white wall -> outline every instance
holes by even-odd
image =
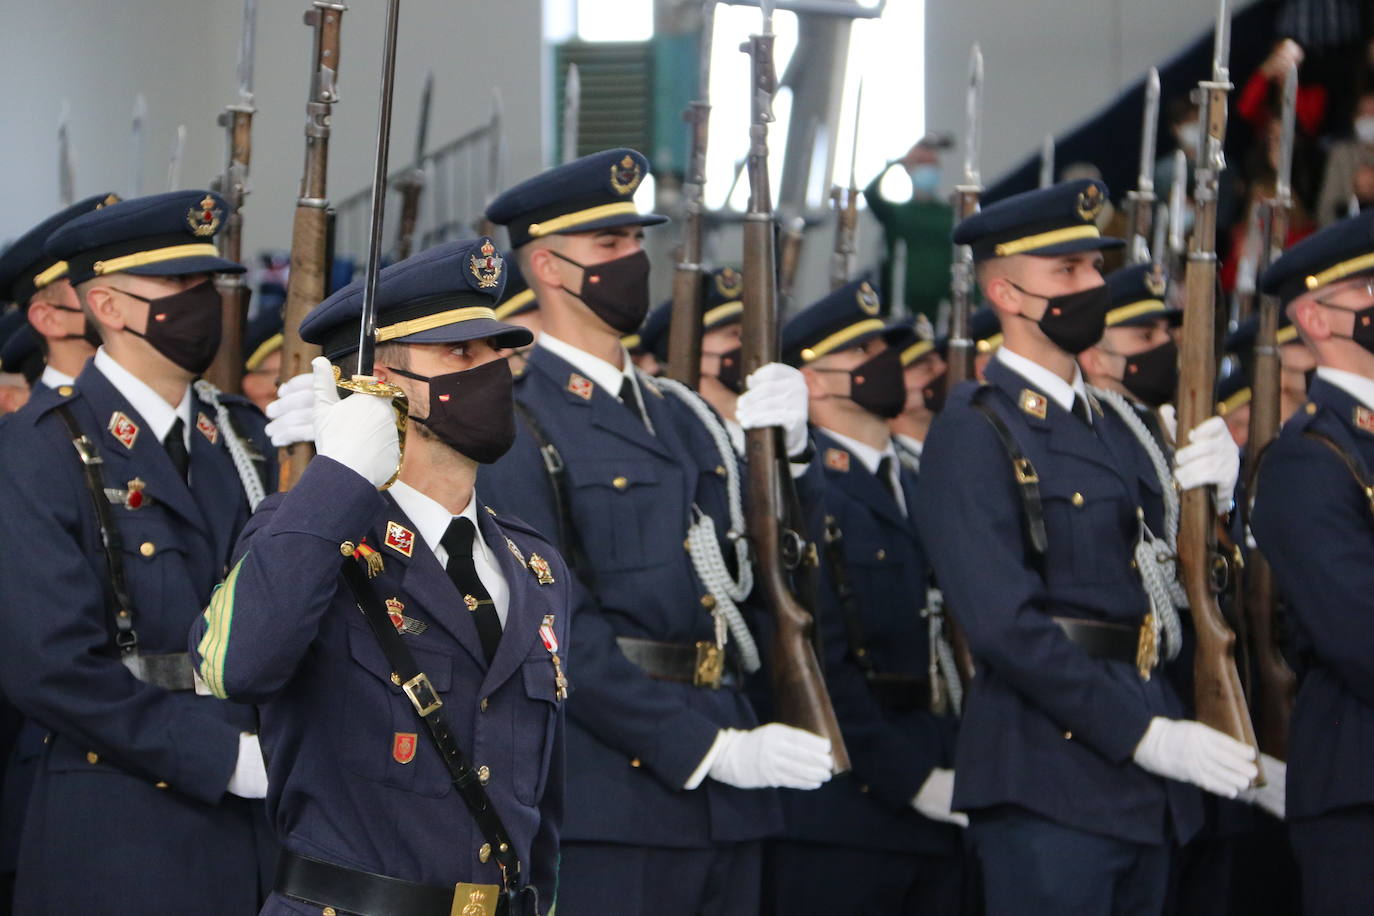
[[[163,190],[173,133],[178,122],[189,126],[188,148],[182,172],[184,186],[204,186],[223,166],[224,140],[214,118],[236,94],[235,68],[242,10],[240,0],[40,0],[0,0],[0,31],[12,38],[0,62],[0,136],[6,138],[0,180],[0,239],[13,238],[57,208],[56,126],[62,99],[70,100],[78,196],[110,190],[128,193],[130,116],[135,92],[144,92],[150,106],[145,131],[144,192]],[[407,0],[402,5],[393,129],[393,169],[412,155],[420,90],[426,71],[433,69],[436,81],[428,146],[435,148],[489,119],[492,87],[498,84],[503,98],[507,180],[531,173],[541,167],[539,97],[543,63],[538,0],[505,0],[495,5],[459,0]],[[257,106],[250,197],[245,207],[245,251],[289,246],[291,217],[303,163],[303,128],[312,32],[301,23],[309,0],[259,0],[255,89]],[[336,200],[370,184],[376,127],[384,0],[354,0],[343,19],[339,87],[331,146],[329,192]]]

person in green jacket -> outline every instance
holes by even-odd
[[[953,224],[953,209],[940,193],[941,175],[939,152],[954,145],[949,135],[928,134],[911,147],[900,159],[890,161],[865,189],[864,195],[871,212],[884,228],[885,249],[882,277],[884,291],[895,291],[893,272],[894,253],[899,241],[904,242],[906,250],[904,296],[889,295],[893,303],[903,300],[912,315],[923,314],[933,323],[937,321],[940,304],[949,300],[952,247],[949,239]],[[882,196],[880,186],[889,169],[902,166],[911,177],[912,191],[910,200],[892,201]]]

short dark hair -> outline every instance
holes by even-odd
[[[409,347],[403,344],[393,343],[382,343],[376,347],[374,362],[403,369],[410,369],[410,354]],[[333,366],[339,367],[342,377],[349,378],[359,374],[357,351],[332,359]]]

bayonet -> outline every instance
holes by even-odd
[[[974,275],[972,252],[968,246],[956,245],[953,252],[951,271],[951,301],[948,352],[948,385],[952,387],[974,377],[973,356],[973,343],[970,337],[969,318],[972,310]],[[965,146],[963,180],[955,189],[953,202],[955,223],[977,212],[982,191],[979,164],[981,137],[981,99],[984,77],[983,57],[980,46],[975,42],[970,53],[966,93]],[[961,652],[960,667],[966,681],[972,675],[971,659]]]
[[[146,99],[140,92],[136,97],[132,116],[129,188],[131,197],[142,196],[142,177],[144,152],[143,143],[143,135],[147,109]]]
[[[1043,140],[1040,156],[1040,164],[1039,187],[1044,188],[1054,185],[1056,144],[1053,134],[1046,134]]]
[[[69,125],[70,108],[67,101],[63,100],[60,111],[58,127],[58,187],[59,201],[63,207],[71,206],[75,201],[75,190],[74,159],[70,144]]]
[[[1181,148],[1174,152],[1172,178],[1168,208],[1169,247],[1170,255],[1181,262],[1186,246],[1185,231],[1185,219],[1188,177],[1188,164],[1186,154]]]
[[[963,176],[963,185],[981,188],[981,177],[979,172],[981,135],[981,98],[984,79],[984,63],[980,45],[975,42],[971,49],[966,94],[966,117],[965,150]]]
[[[569,64],[565,81],[562,144],[562,162],[570,162],[578,157],[581,89],[579,67],[575,64]]]
[[[480,235],[493,236],[496,230],[496,225],[486,218],[485,210],[502,189],[502,167],[503,139],[502,100],[499,88],[494,86],[492,92],[492,101],[491,116],[487,132],[487,191],[483,204],[483,210],[474,221]]]
[[[255,55],[255,35],[257,0],[244,0],[244,13],[237,69],[239,104],[249,106],[253,105],[253,86]]]
[[[857,248],[857,206],[858,192],[856,172],[863,88],[863,82],[860,78],[855,102],[849,185],[845,190],[837,186],[832,189],[832,198],[836,212],[836,231],[830,278],[830,288],[834,290],[844,285],[852,275]]]
[[[187,129],[185,125],[179,125],[176,129],[167,174],[167,190],[177,190],[181,184],[181,173],[187,135]]]
[[[417,226],[421,199],[426,182],[425,161],[434,79],[432,70],[427,75],[422,91],[418,115],[416,140],[411,167],[397,179],[396,186],[402,197],[395,255],[397,260],[404,260],[411,255]]]
[[[1140,158],[1135,189],[1128,194],[1128,217],[1130,228],[1128,262],[1134,264],[1150,262],[1152,256],[1148,245],[1150,241],[1155,200],[1153,174],[1156,151],[1160,88],[1158,70],[1151,67],[1145,84]]]

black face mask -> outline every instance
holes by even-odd
[[[719,357],[719,368],[715,377],[722,385],[735,394],[741,394],[743,390],[742,367],[742,347],[738,346],[730,350],[716,354],[708,353],[704,355]]]
[[[900,355],[895,349],[886,349],[849,372],[851,379],[850,399],[861,407],[886,420],[896,417],[904,410],[907,395]]]
[[[1027,295],[1047,300],[1047,306],[1038,324],[1048,339],[1061,349],[1072,355],[1077,355],[1100,340],[1105,329],[1106,316],[1111,304],[1110,292],[1105,284],[1083,291],[1059,296],[1047,297],[1029,291],[1012,282],[1013,287]]]
[[[209,368],[220,346],[222,335],[221,317],[222,307],[220,294],[209,280],[181,292],[154,299],[150,299],[122,290],[123,294],[150,304],[146,331],[141,333],[126,328],[131,334],[144,339],[163,356],[186,371],[198,376]]]
[[[595,315],[622,336],[636,331],[643,322],[650,304],[649,278],[650,262],[647,253],[641,250],[617,259],[589,266],[581,264],[550,249],[551,254],[583,270],[582,292],[578,294],[563,286],[563,290],[584,302]]]
[[[102,342],[97,328],[88,315],[84,317],[83,331],[78,334],[65,334],[59,339],[66,340],[84,340],[93,347],[99,347]],[[74,313],[82,313],[81,309],[58,305],[51,306],[59,310]]]
[[[429,414],[422,418],[411,415],[411,419],[430,429],[438,439],[468,458],[482,464],[491,464],[504,455],[512,445],[516,434],[513,401],[513,377],[507,360],[497,359],[472,369],[428,377],[390,367],[391,371],[416,381],[427,382],[429,387]]]
[[[1121,382],[1130,394],[1151,408],[1157,408],[1172,401],[1176,393],[1178,382],[1178,349],[1176,344],[1171,340],[1149,350],[1127,357]]]
[[[934,413],[938,413],[942,410],[945,403],[948,391],[948,372],[943,372],[931,380],[921,389],[922,396],[925,408]]]
[[[1353,315],[1354,321],[1352,334],[1348,335],[1332,333],[1332,336],[1351,340],[1369,352],[1374,353],[1374,306],[1358,310],[1346,309],[1340,306],[1333,305],[1317,300],[1317,304],[1335,310],[1348,312]]]

